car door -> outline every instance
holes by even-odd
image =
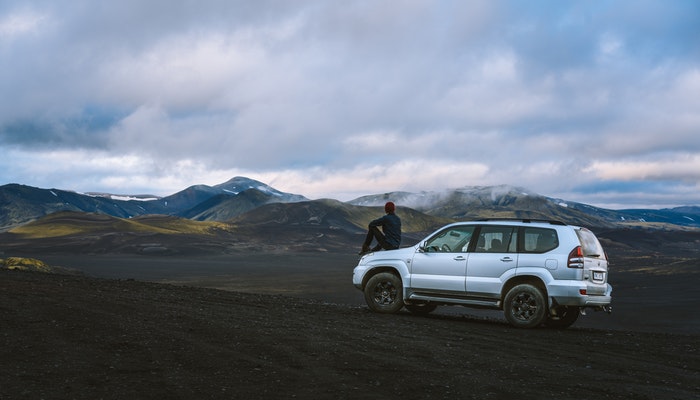
[[[414,255],[411,267],[411,288],[417,292],[465,295],[465,279],[467,259],[467,252],[475,227],[474,225],[458,225],[446,228],[429,238]]]
[[[513,226],[501,225],[482,225],[476,235],[476,241],[468,257],[466,280],[466,291],[469,296],[491,298],[500,298],[500,292],[503,281],[509,276],[515,273],[518,258],[517,247],[517,228]]]

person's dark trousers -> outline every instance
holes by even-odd
[[[384,235],[378,227],[370,227],[369,229],[362,247],[363,251],[377,251],[383,249],[387,250],[391,250],[395,249],[395,247],[387,243]],[[375,247],[370,250],[369,248],[371,244],[373,239],[376,239],[378,243]]]

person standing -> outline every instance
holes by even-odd
[[[398,249],[401,241],[401,219],[395,213],[395,204],[392,202],[387,202],[384,207],[385,211],[385,215],[369,223],[367,234],[361,250],[359,254],[361,255],[383,249],[388,250]],[[378,243],[374,248],[370,248],[374,238]]]

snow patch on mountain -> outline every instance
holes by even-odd
[[[224,183],[213,186],[213,188],[227,194],[237,195],[247,190],[254,189],[277,198],[284,202],[295,202],[308,200],[305,196],[282,192],[268,185],[256,180],[244,177],[237,176]]]
[[[152,195],[135,195],[115,194],[105,193],[89,192],[84,193],[78,193],[80,194],[96,198],[105,198],[113,200],[124,201],[150,201],[159,200],[160,197]]]

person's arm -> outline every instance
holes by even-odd
[[[383,226],[384,224],[384,220],[386,216],[383,216],[379,218],[374,220],[369,223],[369,227]]]

